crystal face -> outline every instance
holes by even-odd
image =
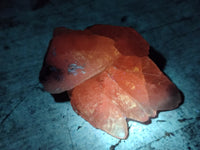
[[[95,25],[85,29],[84,31],[79,31],[68,29],[63,27],[57,28],[54,31],[53,37],[49,45],[48,49],[40,75],[40,80],[43,85],[45,90],[51,93],[60,93],[65,91],[69,91],[71,100],[71,104],[76,113],[77,113],[96,128],[103,130],[113,136],[120,139],[126,139],[128,135],[127,118],[135,121],[144,122],[148,121],[152,117],[156,117],[157,111],[164,110],[171,110],[178,107],[181,102],[181,98],[180,93],[176,86],[163,74],[152,60],[148,57],[149,51],[149,44],[144,40],[142,36],[133,29],[128,27],[123,27],[108,25]]]

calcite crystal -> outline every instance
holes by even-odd
[[[141,35],[131,28],[108,25],[95,25],[85,29],[84,31],[77,31],[61,27],[55,29],[53,36],[48,49],[40,75],[40,80],[43,85],[45,90],[51,93],[60,93],[66,91],[69,93],[71,100],[71,104],[75,112],[81,116],[96,128],[103,130],[113,136],[120,139],[126,139],[128,135],[127,119],[144,122],[157,115],[157,111],[170,110],[177,108],[181,101],[180,93],[176,86],[163,74],[152,60],[148,57],[149,51],[149,44],[143,39]]]

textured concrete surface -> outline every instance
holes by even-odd
[[[3,150],[67,150],[83,150],[87,149],[96,150],[173,150],[179,149],[186,150],[200,149],[200,78],[200,71],[199,67],[200,63],[200,13],[199,8],[200,4],[199,0],[164,0],[160,1],[138,0],[113,1],[103,0],[84,0],[80,1],[76,0],[50,0],[43,6],[33,11],[27,3],[21,5],[17,5],[10,7],[8,3],[0,10],[0,126],[0,149]],[[126,26],[130,26],[134,28],[150,43],[153,48],[165,58],[166,62],[165,66],[163,70],[177,86],[182,92],[184,96],[184,103],[176,110],[159,113],[158,118],[152,119],[151,124],[146,125],[133,121],[129,121],[129,138],[121,141],[93,127],[79,116],[73,111],[69,101],[59,102],[59,97],[56,102],[54,97],[43,90],[38,80],[39,71],[40,71],[45,53],[54,28],[59,26],[63,26],[74,29],[83,29],[88,26],[99,23]]]

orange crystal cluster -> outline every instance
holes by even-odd
[[[60,93],[66,91],[69,93],[71,100],[71,105],[76,112],[96,128],[103,130],[113,136],[120,139],[126,139],[128,135],[127,119],[135,120],[141,122],[147,122],[151,117],[155,117],[158,110],[170,110],[178,107],[181,101],[180,93],[176,86],[165,76],[148,56],[149,52],[149,44],[143,39],[141,35],[132,28],[108,25],[95,25],[85,29],[84,31],[67,29],[63,27],[56,28],[49,46],[40,75],[40,80],[43,85],[45,90],[51,93]]]

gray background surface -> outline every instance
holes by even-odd
[[[0,108],[0,150],[66,150],[128,150],[175,150],[180,149],[185,150],[196,149],[200,149],[200,68],[199,70],[200,62],[200,0],[156,0],[152,1],[148,0],[126,0],[122,1],[118,0],[49,0],[43,0],[40,5],[36,0],[28,1],[21,1],[17,2],[13,0],[6,1],[4,0],[0,2]],[[159,53],[166,59],[166,63],[164,71],[183,93],[184,97],[184,102],[178,109],[171,111],[161,112],[157,118],[152,120],[151,124],[147,125],[132,121],[129,122],[129,136],[127,140],[119,140],[93,127],[74,112],[69,102],[56,102],[50,94],[41,90],[42,87],[38,80],[39,72],[41,68],[45,53],[54,28],[60,26],[64,26],[73,29],[82,29],[94,24],[108,24],[124,26],[130,26],[137,30],[150,44]]]

